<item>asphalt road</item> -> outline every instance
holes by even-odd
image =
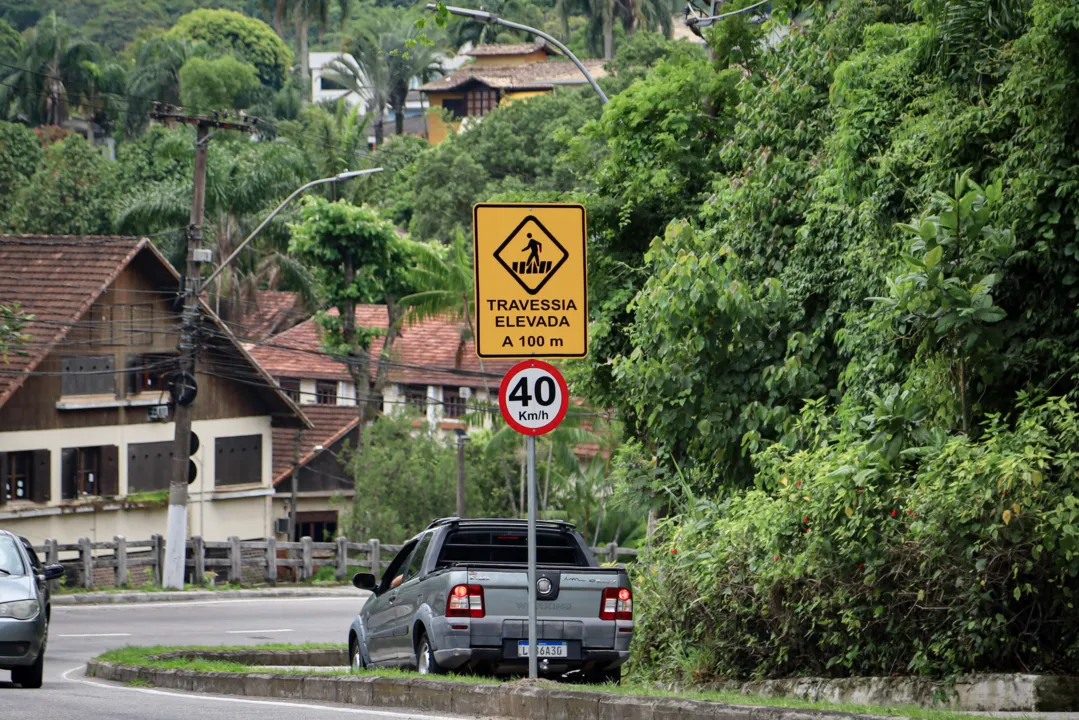
[[[106,650],[127,645],[252,645],[273,642],[346,642],[349,621],[362,604],[362,598],[297,598],[120,605],[54,607],[42,689],[26,691],[9,682],[9,674],[0,670],[0,716],[5,720],[191,720],[280,720],[346,718],[361,720],[404,720],[414,718],[429,720],[434,716],[397,711],[373,711],[349,706],[251,700],[125,686],[85,677],[84,666],[88,660]]]

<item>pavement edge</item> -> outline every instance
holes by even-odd
[[[367,707],[525,720],[540,718],[575,720],[897,720],[866,714],[721,704],[670,698],[624,695],[594,691],[578,691],[538,687],[489,685],[416,678],[310,675],[259,672],[243,673],[165,669],[93,660],[87,664],[86,675],[105,680],[128,683],[137,681],[165,688],[224,695],[331,702]],[[292,663],[306,664],[305,651],[297,651]]]

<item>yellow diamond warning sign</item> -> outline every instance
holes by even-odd
[[[587,355],[587,266],[585,246],[586,220],[584,207],[577,204],[505,204],[483,203],[474,206],[474,262],[477,324],[476,351],[480,358],[579,358]]]
[[[495,252],[495,256],[503,267],[512,275],[529,295],[536,295],[551,277],[562,267],[568,257],[566,250],[551,234],[534,215],[529,214]]]

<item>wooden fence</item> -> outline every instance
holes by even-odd
[[[259,540],[242,540],[234,536],[225,541],[207,541],[197,536],[186,542],[189,583],[204,585],[210,576],[239,584],[258,582],[276,584],[282,575],[281,568],[292,568],[286,573],[301,581],[313,578],[320,567],[333,566],[336,580],[346,583],[351,570],[361,567],[378,577],[404,545],[384,544],[375,538],[363,543],[351,542],[341,536],[333,542],[317,542],[306,536],[299,542],[282,542],[273,537]],[[75,544],[61,544],[52,538],[35,548],[48,564],[59,563],[65,566],[68,584],[88,589],[103,586],[125,587],[134,584],[131,580],[133,571],[156,585],[161,585],[165,554],[165,539],[159,534],[148,540],[132,541],[118,535],[110,542],[91,542],[89,538],[81,538]],[[635,558],[638,551],[611,544],[591,549],[599,561],[615,564],[622,558]]]

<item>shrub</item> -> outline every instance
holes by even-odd
[[[801,451],[774,444],[760,456],[757,488],[719,500],[690,499],[680,516],[665,523],[636,580],[639,611],[636,657],[656,678],[702,680],[716,677],[911,674],[946,676],[965,671],[1079,672],[1079,620],[1073,607],[1079,581],[1079,416],[1072,402],[1062,397],[1039,403],[1020,395],[1014,427],[990,415],[977,438],[917,429],[917,422],[892,425],[884,409],[901,407],[910,398],[896,389],[869,415],[853,410],[837,418],[825,415],[823,403],[810,403],[800,417]],[[889,458],[887,438],[907,432],[908,448],[897,461]]]

